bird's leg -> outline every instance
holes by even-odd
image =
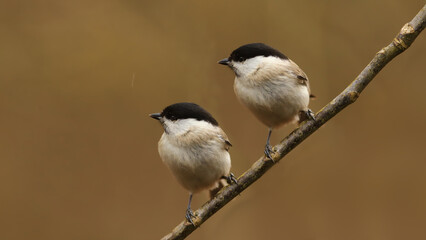
[[[311,109],[306,109],[308,110],[304,111],[303,110],[299,112],[299,124],[300,124],[304,121],[310,119],[310,120],[314,120],[315,122],[315,115]]]
[[[193,217],[195,217],[191,209],[191,203],[193,194],[191,193],[190,193],[188,206],[186,211],[186,215],[185,216],[188,221],[189,222],[193,225],[195,226],[195,225],[192,220]]]
[[[310,109],[309,108],[306,112],[307,115],[309,119],[316,121],[315,120],[315,116],[314,112]]]
[[[209,193],[210,199],[213,199],[216,194],[224,187],[224,183],[223,183],[220,181],[218,181],[218,186],[215,188],[209,190]],[[225,178],[226,180],[226,177],[224,176],[220,178]]]
[[[226,182],[230,185],[233,183],[237,184],[237,180],[234,175],[235,174],[231,173],[227,176],[222,176],[221,178],[226,180]]]
[[[270,138],[271,136],[272,130],[270,127],[269,131],[266,144],[264,152],[267,157],[272,160],[273,160],[271,156],[272,148],[270,145]]]
[[[237,184],[237,180],[234,175],[235,174],[231,173],[227,176],[221,176],[221,178],[219,179],[224,179],[230,186],[233,183]],[[214,199],[213,198],[224,186],[222,182],[220,181],[218,183],[219,186],[215,188],[211,189],[210,189],[209,193],[210,195],[210,199]]]

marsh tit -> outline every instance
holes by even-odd
[[[311,96],[308,78],[299,66],[279,51],[263,43],[254,43],[244,45],[234,50],[229,57],[219,61],[220,64],[229,66],[235,72],[234,91],[240,102],[250,109],[257,118],[269,128],[265,151],[266,156],[271,159],[271,154],[270,137],[273,129],[291,122],[299,121],[299,123],[309,118],[314,120],[314,114],[308,107],[309,101]]]
[[[171,105],[167,107],[160,113],[154,113],[149,116],[159,121],[163,127],[164,131],[158,143],[158,149],[160,157],[171,171],[179,183],[190,193],[188,206],[186,212],[186,218],[190,223],[194,224],[192,220],[194,216],[191,207],[192,195],[206,189],[213,189],[221,179],[226,179],[229,184],[237,182],[234,176],[230,171],[231,165],[231,160],[228,151],[231,145],[226,134],[219,126],[218,122],[205,110],[197,104],[184,102]]]

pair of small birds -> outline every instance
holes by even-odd
[[[264,152],[267,157],[272,160],[271,154],[270,137],[273,129],[288,123],[297,121],[301,122],[307,119],[315,120],[313,113],[308,107],[311,96],[308,78],[298,65],[277,50],[262,43],[254,43],[244,45],[234,50],[229,57],[219,61],[218,63],[229,67],[235,72],[234,90],[239,100],[254,113],[257,118],[269,128],[267,140]],[[207,189],[215,188],[221,179],[225,179],[229,185],[238,182],[230,171],[231,161],[228,149],[232,146],[225,133],[211,114],[196,104],[192,103],[177,103],[167,107],[160,113],[150,114],[152,118],[159,120],[164,128],[164,132],[158,144],[159,154],[163,161],[170,169],[180,184],[190,192],[189,202],[186,212],[186,218],[192,225],[194,216],[191,207],[192,194]]]

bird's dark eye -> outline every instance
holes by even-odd
[[[245,61],[244,57],[240,57],[239,56],[238,61],[242,62]]]

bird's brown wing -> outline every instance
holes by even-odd
[[[315,96],[311,94],[309,82],[309,80],[307,76],[296,63],[290,60],[290,65],[288,71],[298,79],[298,82],[299,84],[307,86],[309,94],[310,94],[310,98],[314,98]]]
[[[225,132],[221,129],[220,130],[219,137],[224,143],[224,148],[228,151],[229,149],[232,145],[229,140]]]

